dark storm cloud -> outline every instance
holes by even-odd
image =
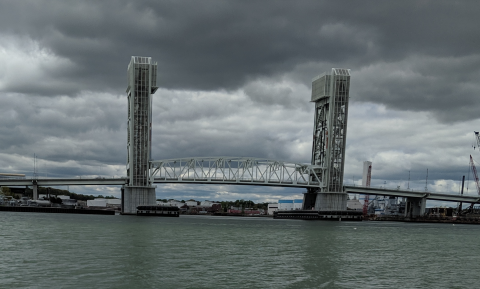
[[[156,159],[165,159],[179,157],[219,156],[242,156],[272,158],[291,161],[293,156],[298,158],[298,154],[290,151],[300,142],[309,141],[305,136],[306,131],[310,132],[312,116],[312,111],[303,111],[299,114],[293,109],[280,106],[274,109],[257,106],[254,100],[240,92],[234,94],[206,92],[172,92],[162,89],[157,92],[163,98],[153,103],[154,118],[153,137],[153,154]],[[302,156],[301,160],[307,162],[306,156]],[[305,99],[303,103],[308,103]]]
[[[434,177],[454,179],[461,173],[465,151],[453,149],[465,145],[464,131],[480,130],[476,127],[480,70],[480,39],[478,35],[480,4],[466,1],[132,1],[125,0],[76,1],[45,0],[41,1],[3,1],[0,5],[0,121],[0,165],[4,171],[31,172],[33,152],[39,155],[45,171],[56,176],[105,175],[124,175],[126,152],[126,67],[132,55],[150,56],[158,62],[158,83],[161,87],[153,99],[153,157],[157,159],[200,156],[251,156],[309,163],[314,109],[309,100],[312,77],[336,67],[352,68],[351,101],[345,179],[360,172],[363,160],[374,160],[375,183],[384,179],[397,180],[409,170],[420,173],[428,167],[437,169]],[[205,196],[215,196],[219,189],[204,189]]]
[[[268,1],[135,1],[78,1],[73,3],[61,1],[26,2],[12,1],[4,4],[1,14],[3,33],[27,35],[59,56],[74,61],[75,67],[61,74],[70,78],[70,82],[82,82],[87,88],[120,91],[118,87],[123,87],[125,64],[132,54],[153,56],[159,63],[159,78],[161,86],[168,88],[215,90],[220,88],[233,89],[240,87],[248,80],[261,76],[286,73],[301,63],[320,62],[331,62],[357,70],[372,64],[397,62],[412,54],[440,57],[455,57],[476,54],[480,43],[477,33],[479,5],[471,2],[429,1],[409,1],[400,3],[392,1],[310,1],[290,2]],[[75,86],[72,90],[65,89],[64,94],[75,94],[80,88]],[[29,92],[28,88],[11,87],[15,91]]]
[[[28,98],[24,96],[14,95],[2,97],[2,106],[0,110],[0,120],[2,124],[0,128],[2,153],[14,153],[27,156],[31,156],[36,153],[49,160],[63,162],[73,159],[111,164],[119,162],[119,155],[124,160],[125,150],[126,124],[124,120],[124,114],[126,110],[126,102],[116,101],[114,96],[99,93],[94,95],[85,93],[73,100],[66,97],[59,97],[55,98],[43,97]]]
[[[478,81],[480,77],[480,54],[461,57],[439,57],[412,55],[402,62],[389,64],[385,63],[366,67],[355,73],[356,80],[352,87],[353,97],[359,100],[369,101],[373,103],[384,103],[388,108],[417,111],[429,111],[439,120],[443,122],[462,121],[479,118],[477,109],[480,105],[480,99],[478,95],[480,88]]]

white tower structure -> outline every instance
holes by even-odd
[[[317,166],[317,172],[321,177],[321,186],[319,190],[309,190],[304,199],[304,209],[309,209],[313,208],[318,211],[335,210],[346,210],[347,195],[343,190],[343,182],[345,151],[349,98],[350,76],[350,69],[333,68],[330,74],[325,73],[313,79],[311,102],[315,102],[315,113],[313,137],[312,158],[311,164]]]
[[[152,61],[151,57],[139,57],[133,55],[127,69],[128,75],[128,86],[126,91],[128,99],[128,129],[127,148],[128,152],[127,159],[127,170],[128,184],[122,190],[122,214],[136,214],[137,206],[144,205],[156,205],[155,189],[149,177],[151,155],[152,119],[152,96],[158,88],[156,85],[157,67],[157,63]]]

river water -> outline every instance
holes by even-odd
[[[0,288],[235,288],[478,288],[480,279],[480,225],[418,224],[390,222],[343,222],[280,220],[268,218],[215,217],[207,216],[182,216],[175,218],[0,212]]]

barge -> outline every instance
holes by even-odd
[[[362,221],[363,217],[363,212],[359,211],[351,210],[322,211],[311,210],[291,210],[287,211],[278,211],[274,212],[273,219],[290,219],[313,220],[318,220],[341,221]]]
[[[170,206],[138,206],[136,215],[139,216],[150,216],[169,217],[179,217],[180,211],[178,207]]]

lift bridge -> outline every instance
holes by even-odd
[[[270,186],[295,187],[316,189],[321,186],[321,177],[317,175],[318,166],[286,162],[257,158],[231,157],[202,157],[198,158],[175,159],[154,161],[151,162],[151,182],[156,183],[191,183],[245,185]]]
[[[159,160],[153,161],[151,155],[152,129],[152,96],[158,88],[156,81],[157,65],[150,57],[141,57],[133,56],[127,68],[128,131],[127,144],[127,178],[85,179],[44,179],[36,177],[32,179],[16,178],[0,179],[0,186],[21,186],[28,185],[33,187],[33,197],[37,200],[37,186],[87,185],[122,185],[122,214],[135,214],[138,205],[156,205],[155,184],[170,183],[185,183],[292,187],[303,188],[308,191],[304,194],[303,210],[345,212],[348,193],[407,197],[407,206],[412,216],[419,215],[424,209],[426,200],[460,201],[474,203],[480,202],[477,197],[409,191],[368,188],[343,186],[343,180],[350,83],[350,70],[346,69],[336,68],[313,79],[311,100],[315,105],[315,109],[311,164],[305,164],[250,157],[199,157]]]

